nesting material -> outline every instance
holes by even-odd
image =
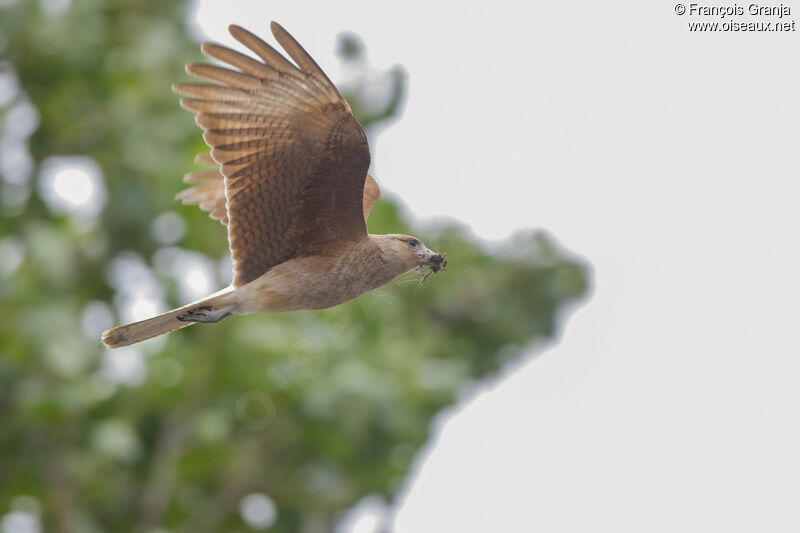
[[[420,285],[424,283],[430,276],[446,269],[447,265],[447,254],[437,254],[436,258],[441,258],[441,261],[432,261],[430,264],[426,265],[429,269],[426,273],[423,266],[423,271],[424,273],[420,281]]]

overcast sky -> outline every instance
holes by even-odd
[[[384,131],[373,146],[375,174],[385,191],[402,199],[416,218],[447,216],[465,223],[482,239],[504,239],[520,228],[545,228],[563,247],[586,258],[593,266],[594,289],[588,301],[567,318],[560,343],[485,385],[437,422],[439,437],[418,460],[418,470],[393,523],[397,532],[662,531],[799,531],[800,428],[799,251],[798,125],[799,121],[798,33],[691,33],[686,22],[724,19],[678,16],[673,2],[595,2],[377,3],[364,0],[331,4],[202,0],[196,20],[212,39],[228,42],[225,26],[236,22],[266,36],[271,18],[281,22],[337,81],[342,75],[333,47],[340,31],[361,35],[375,69],[402,64],[410,76],[403,119]],[[778,21],[747,16],[742,21]]]

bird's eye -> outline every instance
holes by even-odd
[[[412,238],[407,240],[408,245],[412,248],[416,248],[418,241]]]

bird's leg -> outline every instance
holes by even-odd
[[[232,310],[236,308],[239,304],[231,304],[214,311],[210,306],[202,306],[191,311],[184,315],[178,316],[178,320],[189,322],[214,323],[218,322],[230,315]]]

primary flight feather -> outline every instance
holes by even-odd
[[[343,97],[317,64],[287,31],[272,21],[271,32],[295,64],[258,37],[239,26],[229,26],[230,34],[254,53],[259,60],[211,42],[202,45],[202,53],[234,68],[201,63],[186,64],[188,74],[211,83],[177,83],[172,89],[181,96],[181,106],[195,114],[211,152],[198,155],[196,161],[217,169],[187,174],[184,181],[195,185],[176,196],[187,204],[195,204],[226,226],[233,263],[233,285],[210,297],[150,319],[114,328],[104,333],[101,341],[110,348],[125,346],[200,322],[216,322],[232,314],[318,309],[339,305],[415,269],[441,270],[448,264],[444,255],[429,250],[419,239],[406,235],[368,235],[365,222],[381,191],[376,183],[367,173],[371,159],[366,136]]]

